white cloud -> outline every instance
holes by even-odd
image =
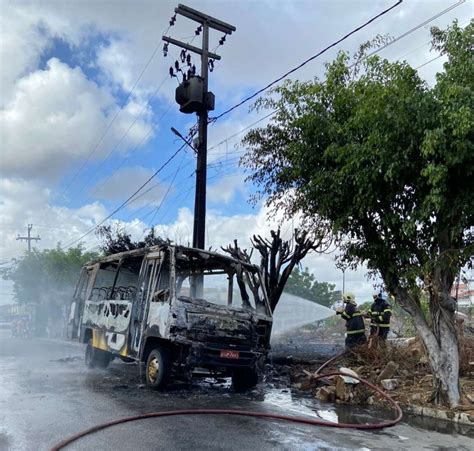
[[[98,202],[87,204],[77,209],[55,206],[51,204],[51,192],[40,183],[18,179],[0,179],[0,196],[2,200],[0,204],[0,215],[1,219],[0,226],[0,260],[8,260],[12,257],[21,255],[26,248],[26,243],[15,240],[18,234],[25,235],[27,224],[33,224],[33,236],[40,235],[41,241],[32,244],[40,249],[55,247],[58,242],[67,243],[77,238],[107,215],[107,210]],[[83,240],[86,245],[94,241],[94,235],[92,234]]]
[[[91,195],[100,199],[122,201],[127,198],[146,181],[151,177],[154,172],[152,169],[137,166],[123,168],[113,173],[113,175],[97,185],[92,191]],[[137,195],[136,200],[129,204],[129,208],[135,209],[147,205],[159,205],[164,195],[170,186],[155,179],[145,188]]]
[[[45,30],[40,27],[40,22],[37,16],[30,9],[11,2],[8,3],[4,1],[0,5],[1,10],[0,19],[0,62],[2,68],[0,72],[0,86],[1,94],[0,107],[9,101],[15,85],[18,78],[25,75],[30,71],[35,69],[39,60],[40,55],[48,46],[50,39]]]
[[[234,197],[237,192],[246,193],[246,191],[244,179],[244,175],[240,173],[236,174],[231,174],[223,177],[216,183],[209,186],[207,191],[208,197],[209,202],[218,204],[219,203],[229,204]]]
[[[71,68],[54,57],[49,61],[45,70],[33,72],[17,82],[14,96],[5,109],[0,111],[0,131],[2,146],[2,172],[12,176],[18,176],[32,178],[55,178],[75,159],[88,156],[100,140],[117,108],[113,97],[105,90],[92,81],[88,80],[80,68]],[[105,155],[123,134],[140,108],[132,101],[114,123],[98,148],[96,157]],[[149,130],[148,111],[145,112],[125,139],[121,149],[137,144]]]
[[[123,41],[115,39],[111,41],[108,45],[101,46],[97,53],[97,67],[101,68],[105,75],[107,80],[109,80],[120,88],[126,91],[131,91],[133,88],[136,95],[136,88],[134,85],[135,80],[133,78],[135,74],[131,73],[134,67],[131,63],[135,57],[131,52],[132,48],[129,44]]]

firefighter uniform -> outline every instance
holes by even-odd
[[[351,348],[366,343],[367,340],[365,334],[365,326],[362,314],[358,309],[353,295],[344,295],[344,299],[345,307],[343,311],[337,311],[346,322],[346,337],[345,341],[346,347]]]
[[[377,335],[385,340],[388,334],[390,326],[390,320],[392,312],[391,305],[384,298],[382,294],[379,294],[375,299],[368,313],[368,314],[371,319],[371,328],[370,335]]]

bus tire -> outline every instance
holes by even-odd
[[[161,389],[165,387],[169,381],[171,373],[171,360],[169,351],[165,348],[161,347],[157,347],[151,351],[147,358],[146,369],[145,373],[147,385],[154,389]]]
[[[98,368],[107,368],[111,361],[112,361],[113,357],[109,352],[98,349],[92,346],[92,340],[89,340],[86,347],[85,354],[85,361],[86,365],[89,369]]]
[[[258,382],[258,372],[256,368],[237,368],[233,370],[232,379],[232,384],[235,391],[244,391],[252,388],[256,386]]]

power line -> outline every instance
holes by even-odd
[[[186,145],[187,144],[183,144],[180,148],[178,148],[166,162],[146,180],[143,184],[118,207],[110,214],[100,222],[91,228],[80,237],[65,245],[64,244],[64,248],[68,248],[88,235],[123,208],[131,201],[133,197],[137,194],[155,177],[176,157],[181,150],[183,150]]]
[[[255,125],[261,122],[276,113],[279,110],[275,110],[266,115],[240,130],[231,135],[227,137],[223,140],[216,144],[208,148],[208,151],[212,150],[217,147],[218,147],[234,137],[237,136],[242,133],[251,128]]]
[[[217,116],[210,119],[210,121],[214,122],[257,96],[271,87],[284,79],[307,64],[342,42],[351,36],[367,26],[393,9],[399,6],[404,0],[398,0],[396,4],[378,14],[360,26],[351,31],[338,40],[329,45],[297,66],[293,68],[281,76],[247,97],[235,105],[226,110]]]
[[[134,152],[136,150],[143,145],[143,144],[148,138],[155,130],[151,128],[143,137],[141,141],[130,151],[128,153],[126,157],[122,159],[121,163],[97,186],[96,191],[101,187],[116,173],[120,170]],[[171,103],[164,113],[158,118],[158,123],[167,115],[171,108]]]
[[[122,143],[131,130],[141,117],[142,113],[148,108],[148,101],[143,107],[139,114],[136,116],[127,129],[121,137],[112,148],[109,152],[106,157],[90,177],[88,177],[86,181],[76,193],[75,197],[73,199],[77,198],[84,188],[90,184],[92,180],[96,177],[103,165],[110,157],[113,153]],[[149,100],[150,100],[157,95],[161,88],[168,79],[166,76],[152,95]],[[145,134],[146,138],[142,138],[139,145],[142,145],[146,140],[153,132],[153,127],[151,127],[149,131]],[[134,150],[139,147],[140,146],[135,146]],[[113,173],[108,177],[110,178]]]
[[[172,177],[166,177],[159,182],[155,184],[154,184],[149,188],[138,196],[137,196],[127,205],[130,205],[138,200],[158,186],[165,181]],[[145,205],[142,207],[137,211],[128,216],[125,220],[126,221],[130,220],[133,216],[137,215],[138,211],[144,210],[145,208],[149,207],[149,205]],[[182,160],[181,162],[176,173],[172,178],[170,187],[172,185],[176,177],[177,173],[182,167]],[[150,212],[137,219],[142,220],[150,214]],[[189,166],[191,162],[189,162],[183,167]],[[184,159],[184,155],[186,155],[185,153],[183,156],[183,161]],[[156,207],[153,207],[152,211]]]
[[[361,59],[363,60],[378,53],[402,39],[413,33],[424,26],[444,15],[465,2],[465,0],[459,0],[458,2],[443,10],[407,31],[403,33],[381,47],[376,49]],[[277,108],[251,124],[243,128],[214,145],[207,150],[211,150],[221,145],[234,137],[239,135],[276,113],[281,109]],[[418,69],[432,62],[440,57],[439,56],[415,68]],[[415,49],[415,50],[427,44],[432,41],[428,41]],[[361,61],[353,63],[348,67],[351,68]],[[405,57],[413,51],[410,51],[398,59]],[[233,153],[235,153],[234,149]]]
[[[395,38],[381,47],[376,49],[370,53],[366,54],[364,58],[365,59],[383,50],[389,46],[404,38],[409,35],[436,19],[440,17],[454,9],[467,1],[465,0],[459,0],[458,2],[441,11],[433,16],[427,19],[423,22],[419,24]]]
[[[97,150],[113,124],[127,103],[137,86],[145,72],[151,63],[162,44],[160,40],[155,47],[152,53],[126,97],[122,104],[116,112],[107,126],[96,145],[95,145],[82,164],[72,177],[70,181],[67,185],[63,190],[60,196],[61,197],[65,194],[72,185],[78,176],[84,168],[92,156]],[[170,30],[170,25],[164,32],[165,34]]]
[[[414,68],[416,70],[420,69],[420,68],[425,66],[442,57],[444,55],[442,54],[440,55],[439,55]]]
[[[167,190],[160,202],[158,206],[153,210],[149,213],[151,213],[154,211],[151,221],[150,219],[151,228],[153,229],[153,222],[156,216],[160,210],[170,192],[178,173],[181,169],[184,158],[183,158],[180,163],[176,171],[172,180],[169,185]],[[145,231],[142,236],[142,240],[145,235]]]

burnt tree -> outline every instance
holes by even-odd
[[[265,238],[259,235],[254,235],[251,240],[254,249],[256,249],[260,255],[260,264],[263,280],[269,299],[271,310],[274,311],[279,301],[284,289],[286,283],[294,268],[311,250],[316,251],[321,251],[321,247],[326,247],[330,244],[325,239],[317,238],[309,232],[296,229],[294,231],[293,239],[289,241],[285,240],[281,237],[280,228],[276,231],[270,230],[271,239]],[[249,252],[239,247],[236,239],[233,244],[221,249],[232,257],[250,264],[253,251],[253,249]],[[252,289],[258,289],[258,281],[247,281]]]

